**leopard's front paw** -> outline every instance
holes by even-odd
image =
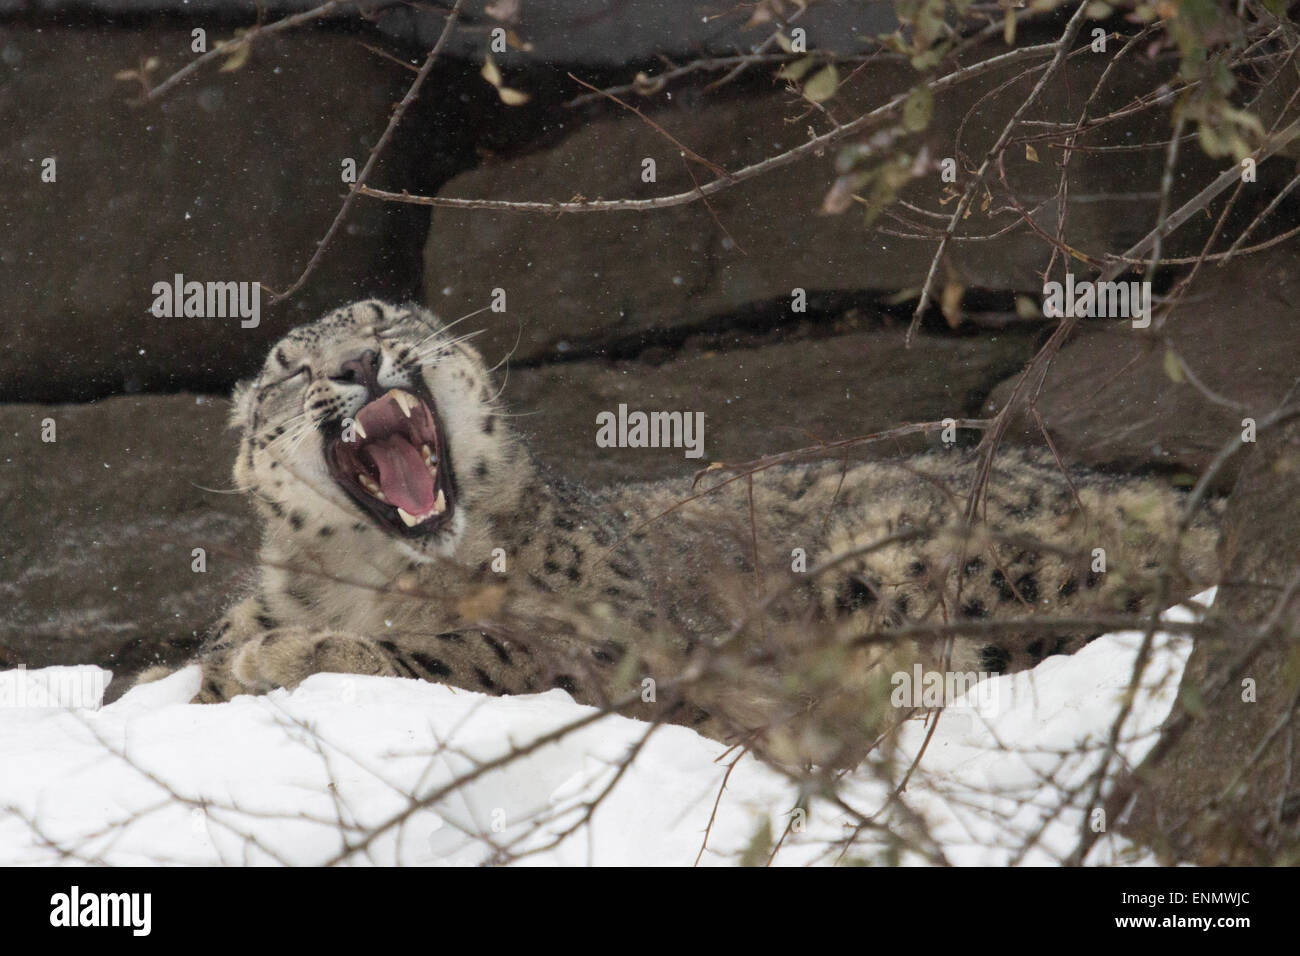
[[[285,627],[268,631],[234,646],[217,646],[202,658],[203,678],[200,691],[194,699],[194,703],[213,703],[228,700],[240,694],[262,694],[279,687],[292,688],[315,673],[347,673],[380,676],[400,676],[400,672],[389,654],[373,642],[363,637],[337,632],[310,631],[304,628]]]
[[[132,688],[151,683],[161,680],[177,672],[177,668],[161,665],[154,665],[137,674],[131,682]]]

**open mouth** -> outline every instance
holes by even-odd
[[[451,517],[455,508],[454,480],[441,426],[433,400],[402,389],[391,389],[367,403],[355,414],[352,440],[348,440],[337,422],[334,427],[339,433],[326,442],[326,460],[336,482],[384,527],[409,536],[420,536],[440,529]]]

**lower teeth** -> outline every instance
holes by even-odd
[[[413,527],[424,522],[429,518],[445,513],[447,506],[444,492],[439,490],[432,508],[424,515],[420,517],[414,516],[401,507],[396,508],[399,517],[407,527]],[[357,473],[357,482],[373,497],[388,505],[388,498],[374,479],[364,473]],[[429,469],[435,481],[437,480],[437,467],[429,462]],[[427,444],[422,450],[429,452]]]
[[[363,473],[358,473],[357,477],[358,481],[369,494],[381,501],[387,503],[387,497],[376,482],[368,476]]]

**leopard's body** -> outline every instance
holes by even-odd
[[[588,491],[539,469],[510,428],[488,368],[459,333],[423,310],[367,300],[292,332],[272,350],[259,379],[236,390],[232,422],[243,434],[234,477],[266,521],[259,565],[249,593],[224,616],[203,655],[202,702],[296,684],[314,672],[333,671],[423,678],[495,694],[565,689],[585,704],[614,704],[631,715],[694,724],[720,738],[765,731],[836,698],[857,704],[880,688],[871,675],[912,663],[985,672],[1024,668],[1053,653],[1074,650],[1096,631],[1077,619],[1143,611],[1181,505],[1181,495],[1160,478],[1117,477],[1059,467],[1050,454],[1000,450],[972,522],[964,518],[979,459],[956,449],[899,461],[780,465],[749,476],[712,471],[694,488],[688,479]],[[438,418],[433,472],[451,507],[409,530],[330,468],[331,443],[378,393],[426,395]],[[1211,519],[1200,517],[1183,541],[1174,595],[1213,578],[1215,533]],[[998,624],[1037,617],[1073,618],[1069,626],[1020,630]],[[964,627],[955,640],[941,640],[934,624]]]

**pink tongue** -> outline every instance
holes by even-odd
[[[367,442],[362,453],[368,456],[379,472],[378,484],[390,503],[418,517],[431,510],[435,501],[434,481],[419,452],[411,443],[398,436]]]

